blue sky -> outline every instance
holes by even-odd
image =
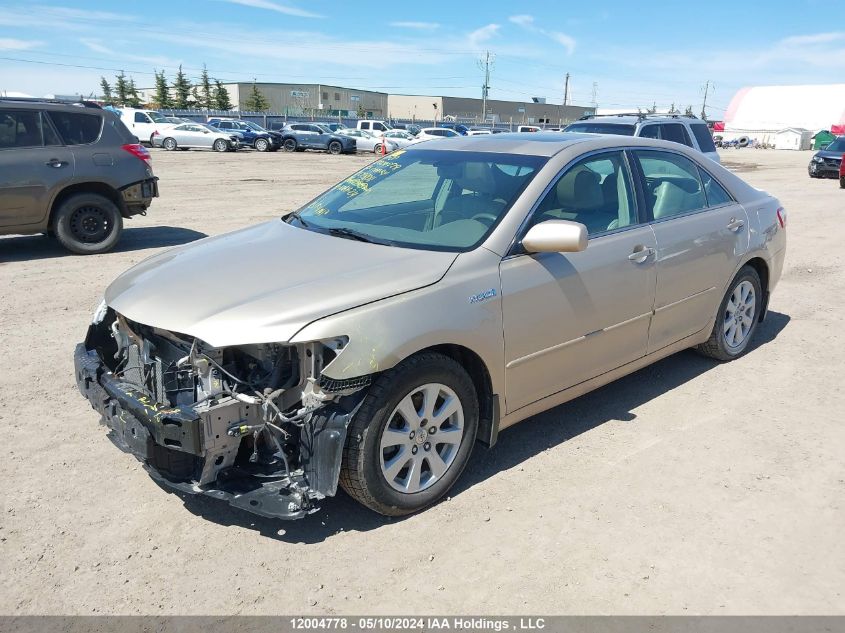
[[[683,3],[487,1],[481,2],[307,2],[303,0],[238,0],[114,2],[57,1],[41,4],[0,0],[0,91],[19,91],[36,95],[96,92],[101,74],[110,78],[122,68],[142,87],[151,86],[153,69],[163,69],[170,79],[180,63],[195,78],[205,62],[211,75],[226,81],[243,80],[320,82],[399,93],[479,96],[483,78],[477,59],[488,49],[494,56],[490,98],[525,100],[538,95],[560,104],[566,72],[571,73],[571,102],[589,106],[595,82],[599,107],[693,106],[698,113],[706,80],[712,83],[708,112],[718,118],[737,89],[746,85],[845,82],[845,0]]]

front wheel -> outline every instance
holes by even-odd
[[[330,154],[335,155],[339,155],[342,151],[342,146],[340,142],[336,141],[332,141],[328,146],[328,150]]]
[[[106,197],[96,194],[81,193],[70,196],[58,207],[53,220],[53,229],[58,240],[69,251],[79,254],[94,254],[106,252],[113,248],[119,240],[123,228],[122,217],[116,205]]]
[[[721,361],[728,361],[737,358],[746,352],[758,325],[762,306],[763,293],[760,278],[756,270],[750,266],[744,266],[732,281],[721,303],[714,327],[708,340],[696,348],[702,354]]]
[[[229,147],[229,143],[223,139],[216,139],[213,144],[213,149],[218,152],[224,152],[228,151]]]
[[[269,142],[266,139],[260,138],[254,142],[254,147],[257,151],[264,152],[268,150],[269,146]]]
[[[375,381],[350,426],[343,455],[340,482],[345,491],[365,506],[383,515],[398,516],[421,510],[442,498],[455,482],[467,464],[476,436],[479,406],[473,383],[464,368],[451,358],[435,353],[423,353],[407,359],[392,369],[385,372]]]
[[[284,141],[283,147],[286,152],[293,152],[297,150],[297,142],[294,138],[289,138]]]

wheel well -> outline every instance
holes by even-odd
[[[493,446],[497,439],[499,419],[499,411],[498,396],[493,393],[492,383],[488,369],[481,357],[470,349],[456,344],[445,344],[428,348],[419,352],[433,351],[448,356],[463,366],[472,380],[479,402],[479,419],[478,440],[489,447]]]
[[[51,206],[49,226],[52,227],[55,213],[64,201],[69,197],[75,194],[82,193],[92,193],[104,196],[114,203],[118,208],[122,215],[126,213],[125,205],[119,192],[112,187],[102,182],[87,182],[85,183],[77,183],[69,186],[62,190],[55,198]]]
[[[748,261],[745,265],[750,266],[755,269],[760,279],[761,285],[763,292],[762,307],[759,318],[761,323],[764,319],[767,311],[769,295],[769,271],[767,263],[761,257],[755,257]]]

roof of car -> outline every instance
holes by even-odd
[[[599,121],[603,124],[635,125],[641,122],[677,122],[686,121],[690,123],[703,121],[693,116],[674,114],[627,113],[621,114],[591,115],[583,117],[572,124],[587,122]]]

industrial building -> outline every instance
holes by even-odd
[[[726,141],[744,136],[762,143],[772,143],[776,148],[809,149],[811,139],[818,131],[825,130],[840,134],[845,133],[845,83],[838,84],[746,87],[738,91],[730,103],[724,117],[724,131],[718,131]]]
[[[325,84],[307,84],[251,82],[223,84],[229,93],[231,102],[239,111],[247,110],[246,105],[254,85],[268,101],[270,112],[284,114],[291,116],[331,116],[354,117],[360,113],[367,118],[386,118],[388,111],[388,94],[379,92],[339,87]]]
[[[452,120],[464,122],[482,122],[483,101],[478,98],[414,95],[397,95],[391,94],[388,98],[388,115],[393,119],[433,121]],[[595,108],[570,105],[565,106],[547,103],[541,98],[535,98],[531,101],[524,102],[497,100],[487,100],[486,113],[486,122],[501,124],[538,124],[557,125],[575,120],[585,115],[595,113]]]

